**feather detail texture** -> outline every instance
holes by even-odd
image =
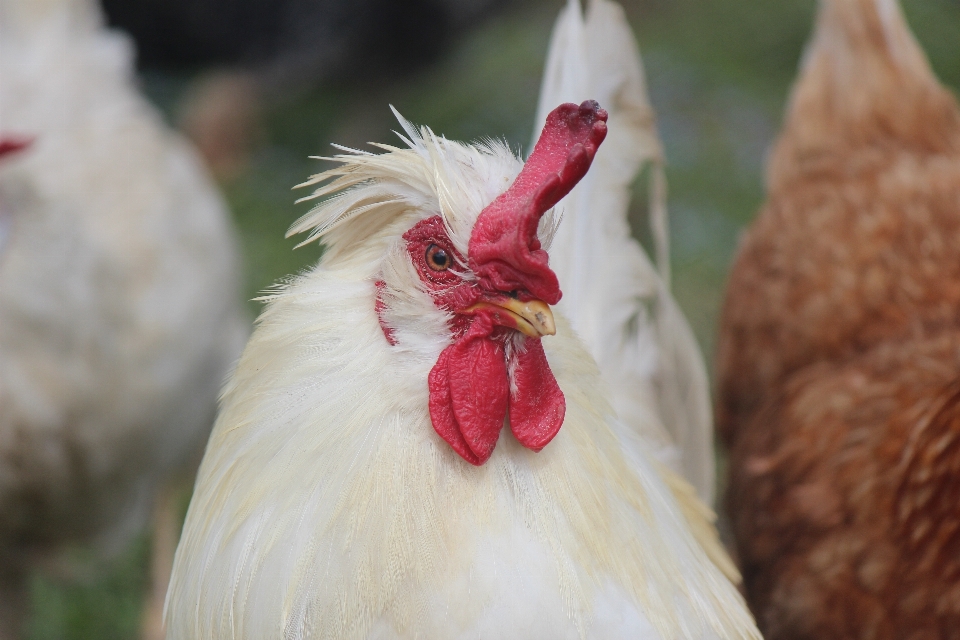
[[[653,447],[656,457],[690,481],[705,504],[712,504],[714,495],[713,425],[706,368],[696,338],[669,290],[669,257],[662,145],[655,129],[655,115],[649,101],[642,64],[634,37],[619,5],[607,0],[589,0],[585,17],[577,0],[569,0],[554,28],[538,106],[537,133],[551,108],[558,103],[596,99],[609,112],[608,137],[596,156],[591,172],[556,207],[564,222],[558,228],[551,249],[551,265],[560,279],[565,298],[558,304],[601,367],[619,418],[643,436],[644,446]],[[632,183],[646,165],[650,167],[650,220],[655,243],[656,267],[630,233],[627,217]]]
[[[89,0],[0,1],[0,138],[9,134],[33,139],[29,147],[0,158],[0,455],[0,573],[23,571],[29,559],[67,543],[95,542],[108,552],[118,548],[142,527],[158,484],[171,472],[195,462],[213,421],[216,396],[250,329],[240,301],[237,243],[226,209],[193,150],[164,125],[161,118],[136,91],[133,75],[133,50],[126,36],[106,30],[97,4]]]
[[[960,627],[960,532],[957,516],[957,475],[960,468],[957,385],[960,375],[960,115],[955,97],[937,81],[895,0],[821,0],[815,27],[789,100],[783,128],[768,165],[769,198],[742,243],[731,275],[723,311],[718,356],[718,427],[731,449],[729,506],[747,593],[761,627],[768,638],[955,638]]]

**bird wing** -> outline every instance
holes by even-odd
[[[550,249],[551,265],[560,279],[564,297],[559,305],[598,362],[621,420],[642,436],[645,445],[654,448],[656,457],[684,476],[707,504],[712,504],[714,489],[713,431],[707,375],[702,355],[690,326],[669,291],[669,253],[662,145],[655,128],[655,115],[648,98],[644,74],[637,45],[620,6],[607,0],[591,0],[584,18],[578,0],[569,0],[554,28],[541,91],[535,131],[539,131],[550,109],[561,103],[596,99],[609,113],[609,136],[594,160],[593,169],[557,207],[566,221],[558,227]],[[632,184],[640,172],[649,166],[649,208],[656,266],[632,236],[627,218]]]

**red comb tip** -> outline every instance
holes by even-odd
[[[500,291],[524,291],[552,305],[559,301],[561,294],[555,274],[549,269],[547,253],[541,249],[536,233],[540,218],[572,189],[586,173],[607,132],[607,113],[592,99],[578,106],[571,103],[562,104],[550,113],[532,153],[512,185],[481,212],[474,227],[469,246],[470,266],[478,276]]]

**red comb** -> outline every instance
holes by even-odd
[[[537,229],[540,218],[573,188],[586,173],[600,144],[606,136],[607,113],[595,101],[589,100],[578,106],[571,103],[562,104],[550,113],[535,148],[511,187],[497,198],[480,213],[471,236],[468,253],[471,269],[497,291],[527,293],[549,304],[556,304],[562,296],[556,276],[548,266],[548,258],[537,237]]]

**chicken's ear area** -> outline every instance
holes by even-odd
[[[595,101],[589,100],[578,106],[571,103],[562,104],[550,113],[532,153],[513,184],[481,212],[474,227],[469,244],[469,260],[472,271],[498,291],[523,291],[550,304],[556,304],[562,296],[556,276],[549,267],[547,254],[541,247],[536,234],[540,218],[573,188],[586,173],[607,132],[607,114]]]

